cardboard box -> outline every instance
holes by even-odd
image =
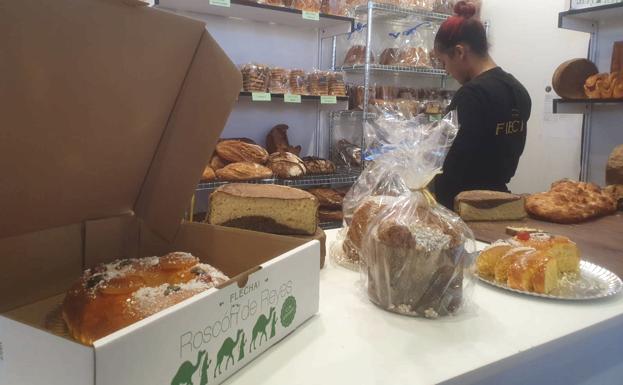
[[[57,0],[53,2],[24,0],[2,3],[0,15],[0,118],[3,124],[0,136],[0,384],[131,385],[220,383],[318,311],[319,243],[287,237],[181,222],[181,218],[241,88],[239,72],[199,22],[151,9],[131,0]],[[43,328],[67,291],[87,267],[118,258],[163,254],[175,250],[188,251],[235,278],[220,289],[214,288],[86,346],[54,334]]]

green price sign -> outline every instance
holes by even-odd
[[[301,95],[289,94],[285,94],[284,97],[284,102],[287,103],[301,103]]]
[[[270,93],[260,92],[253,92],[252,95],[252,101],[256,101],[255,102],[259,101],[263,102],[267,102],[271,101],[271,95]]]
[[[319,21],[319,12],[316,12],[302,11],[302,18],[308,20]]]
[[[337,104],[337,97],[335,96],[321,96],[320,99],[321,104]]]
[[[212,5],[216,6],[225,7],[229,8],[231,6],[230,1],[231,0],[209,0],[209,4]]]

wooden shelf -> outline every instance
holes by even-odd
[[[558,27],[561,28],[584,32],[595,32],[595,26],[600,22],[618,20],[623,26],[623,3],[615,3],[600,6],[580,9],[575,9],[559,13]]]
[[[188,12],[203,14],[208,14],[277,24],[314,29],[322,29],[346,24],[351,27],[354,22],[354,18],[324,14],[319,14],[319,21],[303,19],[301,10],[291,8],[261,4],[254,2],[243,0],[231,0],[230,7],[210,5],[209,0],[156,0],[155,6],[164,10]]]

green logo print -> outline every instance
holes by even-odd
[[[208,359],[208,355],[206,354],[204,358],[202,368],[201,370],[200,385],[206,385],[208,382],[208,368],[212,362],[213,361]]]
[[[243,358],[244,360],[244,353],[246,341],[245,334],[243,333],[241,337],[241,340],[239,346],[239,352],[238,361],[241,361]]]
[[[287,327],[291,325],[293,321],[296,314],[296,300],[294,296],[289,296],[284,302],[282,306],[281,313],[281,323],[283,327]]]
[[[171,382],[171,385],[194,385],[192,381],[192,377],[198,369],[202,363],[206,365],[207,356],[205,350],[198,351],[197,363],[194,365],[189,361],[183,362]],[[201,380],[203,381],[203,375]],[[200,384],[204,385],[203,382]],[[202,361],[202,357],[204,360]],[[209,366],[209,362],[207,364]],[[207,366],[206,367],[207,372]]]
[[[243,330],[238,330],[236,339],[235,341],[229,336],[223,343],[217,355],[217,362],[214,371],[214,377],[216,378],[217,374],[216,372],[218,368],[218,372],[219,376],[221,373],[221,367],[223,359],[227,357],[225,364],[225,370],[227,370],[229,361],[230,360],[232,361],[232,365],[235,364],[235,360],[233,354],[235,348],[241,340],[244,340],[244,335]]]
[[[252,334],[252,340],[249,348],[249,352],[251,352],[251,348],[256,349],[256,342],[258,335],[260,338],[259,342],[261,347],[262,338],[265,337],[266,341],[268,341],[267,326],[272,322],[276,322],[275,318],[276,316],[275,308],[271,307],[269,312],[269,316],[267,317],[263,314],[259,316],[253,329]],[[271,337],[275,334],[271,333]]]

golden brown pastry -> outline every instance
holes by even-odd
[[[266,166],[272,170],[275,177],[285,179],[300,177],[306,175],[306,169],[302,160],[292,153],[286,152],[277,152],[270,155]]]
[[[306,167],[308,174],[313,175],[332,174],[336,172],[336,166],[332,161],[313,156],[309,156],[302,159]]]
[[[521,247],[529,247],[544,252],[549,256],[557,259],[558,269],[559,273],[574,272],[579,272],[580,258],[580,251],[577,245],[568,238],[563,236],[557,236],[546,233],[520,233],[508,241],[513,245]]]
[[[497,260],[496,264],[494,268],[494,278],[496,282],[506,284],[508,283],[508,273],[511,265],[520,258],[524,255],[537,251],[533,248],[527,247],[514,247],[509,250]]]
[[[288,152],[293,154],[299,156],[302,149],[300,145],[295,147],[291,146],[289,142],[287,134],[288,126],[284,124],[279,124],[272,128],[268,134],[266,138],[266,149],[270,154],[278,152]]]
[[[604,192],[596,185],[591,183],[577,182],[566,180],[562,180],[553,184],[549,192],[541,193],[532,195],[526,198],[526,209],[530,215],[543,220],[558,223],[578,223],[590,219],[611,214],[616,212],[616,202],[610,195]]]
[[[260,164],[265,164],[268,159],[269,154],[265,149],[258,145],[246,143],[239,140],[224,140],[226,141],[219,142],[216,147],[216,152],[219,157],[228,162],[252,162]]]
[[[534,292],[544,294],[548,294],[558,287],[558,275],[557,260],[540,251],[536,251],[531,253],[523,254],[513,262],[509,268],[508,275],[508,286],[513,289]]]
[[[195,295],[227,281],[228,277],[212,266],[200,263],[199,259],[187,253],[176,252],[160,257],[118,260],[112,263],[99,265],[92,269],[86,270],[80,279],[67,293],[63,303],[63,317],[72,336],[81,343],[89,345],[97,340]]]
[[[207,166],[204,170],[204,171],[202,175],[201,181],[205,181],[207,182],[216,180],[216,175],[214,170],[209,166]]]
[[[495,276],[495,267],[500,259],[504,255],[514,247],[511,244],[503,241],[500,241],[492,244],[480,252],[476,262],[478,275],[486,279],[493,279]]]
[[[597,99],[602,98],[602,94],[605,88],[608,88],[610,79],[610,75],[605,73],[602,73],[590,76],[586,81],[584,87],[586,95],[589,99]]]
[[[236,162],[228,165],[223,168],[215,171],[218,179],[228,181],[238,181],[258,179],[265,179],[272,178],[273,174],[272,170],[259,164],[250,162]]]

